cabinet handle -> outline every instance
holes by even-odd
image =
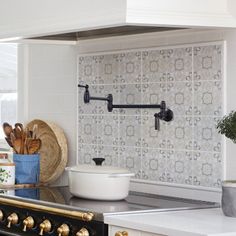
[[[123,232],[119,231],[115,233],[115,236],[128,236],[128,232],[126,231],[121,231]]]

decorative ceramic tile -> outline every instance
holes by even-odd
[[[120,145],[123,146],[135,146],[140,147],[141,145],[141,116],[120,116],[120,127],[119,125],[120,133]]]
[[[96,116],[88,115],[79,115],[78,135],[78,142],[88,144],[96,144],[97,142],[96,138],[97,136],[97,118]]]
[[[193,184],[196,185],[210,187],[219,187],[221,186],[222,172],[222,161],[221,154],[219,153],[199,152],[193,152]]]
[[[119,133],[119,116],[117,115],[106,115],[104,116],[99,116],[97,131],[98,137],[97,136],[98,144],[101,145],[119,145],[119,139],[118,141]]]
[[[143,149],[142,162],[142,170],[143,174],[142,175],[142,179],[145,179],[153,181],[166,181],[165,166],[166,168],[166,156],[164,151],[157,149],[153,149],[145,148]]]
[[[121,147],[119,157],[120,167],[129,169],[131,172],[135,173],[135,178],[141,178],[141,148],[129,147]]]
[[[166,67],[167,77],[167,81],[192,81],[192,48],[190,47],[186,47],[188,48],[177,48],[173,49],[168,59]]]
[[[155,119],[154,115],[152,116],[142,116],[142,147],[149,148],[166,148],[166,136],[167,132],[166,127],[166,123],[162,121],[160,121],[160,131],[156,130],[155,129]]]
[[[102,84],[110,84],[119,83],[121,79],[120,77],[119,70],[119,54],[105,54],[107,55],[102,55],[100,61],[98,71],[99,69],[99,76],[100,78],[99,83]]]
[[[119,54],[119,67],[120,83],[136,83],[140,82],[141,78],[141,52],[136,51],[138,52],[133,52],[123,53]]]
[[[182,184],[192,184],[192,152],[190,151],[174,151],[170,152],[169,150],[166,160],[166,181],[168,182],[172,182]]]
[[[222,102],[223,104],[222,95],[222,82],[220,81],[199,81],[194,83],[194,114],[198,116],[200,115],[215,116],[221,116],[222,114]]]
[[[194,150],[204,151],[213,152],[221,152],[222,135],[219,134],[216,128],[216,125],[219,119],[220,118],[212,117],[194,117]]]
[[[166,142],[166,148],[170,149],[181,150],[192,150],[193,146],[192,145],[193,132],[192,117],[175,117],[173,121],[166,123],[166,136],[165,134]]]
[[[105,102],[91,100],[90,103],[84,103],[84,88],[78,88],[78,104],[79,114],[95,114],[104,113],[105,108]],[[91,85],[89,88],[90,95],[93,96],[100,96],[101,89],[103,89],[103,86],[101,85]]]
[[[120,95],[120,104],[129,104],[127,105],[136,104],[141,104],[141,84],[126,84],[120,86],[121,90]],[[141,109],[120,109],[120,113],[130,115],[141,114]],[[115,105],[115,102],[114,103]]]
[[[164,83],[146,83],[142,84],[142,104],[161,104],[159,103],[163,100],[166,100],[166,83],[162,82]],[[142,114],[147,115],[153,115],[157,112],[159,112],[159,109],[142,109]]]
[[[101,158],[104,158],[105,160],[103,164],[103,165],[110,166],[119,166],[119,147],[115,146],[104,146],[100,145],[98,148],[98,151],[97,156]]]
[[[95,165],[93,161],[92,160],[92,159],[97,157],[97,146],[93,145],[87,145],[79,143],[78,148],[78,158],[79,164],[90,164]]]
[[[142,81],[145,82],[165,82],[166,80],[166,72],[167,58],[164,53],[163,50],[154,50],[150,51],[144,51],[142,54],[143,72]]]
[[[194,80],[221,80],[222,78],[222,57],[223,51],[222,45],[208,45],[206,46],[200,46],[194,47],[194,58],[193,60]]]
[[[98,69],[100,60],[100,56],[82,56],[78,58],[78,82],[81,84],[85,84],[85,83],[90,85],[95,84],[97,84],[99,79],[99,71]]]
[[[192,91],[193,89],[193,85],[191,81],[187,81],[185,82],[167,83],[167,92],[165,102],[166,100],[166,105],[173,111],[175,116],[177,115],[180,116],[192,115],[193,113],[193,95]]]

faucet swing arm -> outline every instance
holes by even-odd
[[[107,101],[107,106],[108,112],[113,112],[111,111],[115,108],[128,109],[154,109],[160,109],[160,112],[154,114],[155,120],[155,128],[156,130],[160,130],[160,124],[159,120],[163,120],[167,122],[173,120],[173,111],[167,108],[166,109],[166,105],[165,101],[161,101],[161,103],[159,104],[113,104],[113,98],[112,94],[108,94],[107,97],[96,97],[90,96],[89,87],[88,85],[80,85],[79,83],[78,87],[83,88],[85,88],[84,97],[84,103],[88,103],[92,100],[103,101]]]

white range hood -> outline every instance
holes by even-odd
[[[42,0],[38,1],[26,0],[16,1],[18,0],[9,0],[7,1],[1,1],[0,14],[0,39],[16,37],[21,37],[25,38],[73,32],[89,31],[90,30],[130,26],[141,27],[139,26],[163,27],[167,29],[172,27],[181,28],[198,28],[205,27],[209,28],[222,27],[232,28],[236,27],[236,0],[68,0]]]

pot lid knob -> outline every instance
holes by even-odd
[[[96,166],[101,166],[104,160],[105,162],[105,159],[103,158],[93,158],[92,160],[95,162]]]

